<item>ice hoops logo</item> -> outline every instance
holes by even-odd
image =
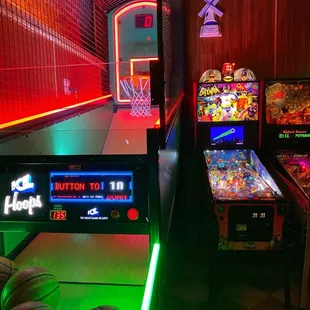
[[[42,207],[41,196],[39,195],[30,195],[28,199],[18,200],[20,192],[21,194],[29,193],[35,193],[35,185],[32,181],[32,176],[28,174],[16,180],[11,182],[11,190],[14,196],[6,196],[4,206],[4,214],[9,215],[11,211],[15,212],[19,212],[27,209],[29,215],[33,215],[33,209]]]

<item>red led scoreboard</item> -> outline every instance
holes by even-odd
[[[113,201],[131,203],[133,200],[132,183],[133,185],[133,172],[124,171],[122,172],[55,172],[51,173],[51,194],[50,201],[53,202],[70,203],[74,202],[81,203],[87,202],[106,203],[106,202],[113,203]]]

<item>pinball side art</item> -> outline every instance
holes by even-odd
[[[197,89],[197,118],[198,122],[212,122],[235,121],[245,121],[258,120],[258,112],[259,82],[255,81],[256,77],[252,71],[246,68],[234,70],[235,63],[225,63],[222,68],[222,72],[214,69],[208,70],[201,76]]]

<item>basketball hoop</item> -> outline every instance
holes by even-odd
[[[120,77],[120,83],[126,95],[130,98],[131,104],[131,110],[130,115],[137,117],[142,117],[151,116],[151,107],[150,84],[150,76],[146,75],[141,76],[135,75],[131,76]]]

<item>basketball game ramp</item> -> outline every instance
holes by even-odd
[[[147,235],[108,235],[40,233],[15,260],[20,268],[35,266],[46,268],[53,274],[60,283],[60,303],[57,310],[90,310],[101,305],[113,305],[123,310],[140,310],[144,292],[149,260],[149,240]]]
[[[25,131],[11,137],[9,141],[5,140],[0,145],[0,155],[94,155],[101,154],[105,140],[108,134],[113,115],[113,105],[109,104],[86,113],[36,131],[29,132]]]
[[[22,135],[13,136],[9,141],[5,141],[0,144],[0,155],[94,155],[105,154],[109,155],[118,154],[146,154],[146,128],[152,128],[159,117],[158,108],[152,108],[152,116],[144,117],[134,117],[130,115],[130,109],[118,109],[116,113],[113,113],[113,106],[110,104],[75,117],[37,131],[23,132]]]
[[[151,111],[152,116],[142,117],[135,117],[130,115],[130,109],[118,109],[114,115],[111,123],[109,132],[106,138],[102,154],[147,154],[146,129],[152,128],[159,117],[159,113],[158,108],[153,108]]]

